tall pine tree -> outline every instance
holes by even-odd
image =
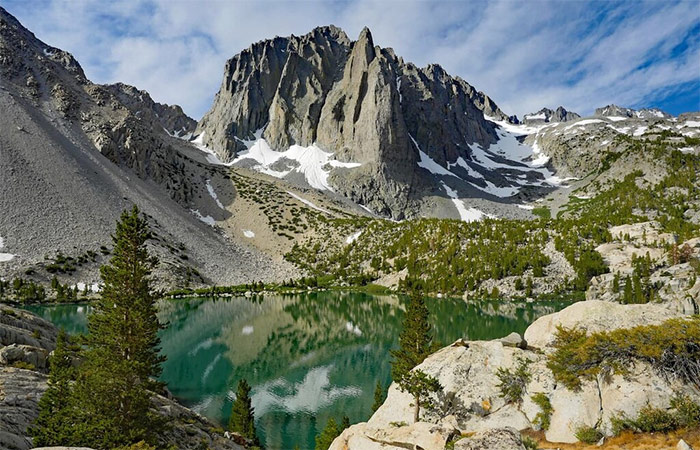
[[[68,347],[68,339],[64,329],[60,329],[57,339],[56,346],[49,360],[50,367],[48,383],[48,387],[39,402],[39,415],[29,433],[34,437],[33,444],[38,447],[49,446],[66,441],[70,436],[72,423],[68,415],[69,401],[71,393],[71,383],[75,376],[75,370]]]
[[[101,268],[103,288],[100,298],[93,302],[93,311],[89,318],[84,359],[74,388],[72,413],[76,418],[73,436],[68,444],[105,449],[132,444],[143,440],[154,444],[157,433],[163,428],[163,420],[151,410],[150,390],[161,386],[156,380],[161,373],[161,364],[165,358],[159,354],[159,340],[157,333],[161,327],[156,316],[156,294],[151,286],[151,272],[157,261],[149,255],[145,244],[152,234],[146,220],[135,205],[132,210],[123,212],[113,235],[114,248],[110,262]]]
[[[238,384],[236,398],[233,402],[231,416],[229,420],[229,429],[252,441],[254,446],[259,447],[260,443],[256,432],[254,420],[254,409],[252,405],[250,394],[251,388],[246,379],[241,379]]]
[[[433,349],[432,328],[428,320],[429,312],[420,291],[413,289],[404,320],[402,330],[399,336],[399,349],[391,352],[393,357],[392,364],[392,377],[402,391],[410,393],[414,398],[414,423],[419,420],[421,406],[432,406],[427,398],[431,392],[438,391],[441,387],[436,379],[419,370],[413,370],[416,366],[423,362]]]

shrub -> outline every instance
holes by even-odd
[[[618,415],[611,418],[612,431],[614,435],[618,435],[623,431],[629,430],[635,432],[655,433],[654,432],[666,433],[683,428],[697,428],[700,424],[700,404],[696,403],[688,396],[681,394],[675,394],[671,400],[671,410],[657,408],[647,405],[640,410],[636,419],[630,418],[623,414]]]
[[[522,443],[526,450],[538,450],[538,442],[534,439],[528,436],[523,436],[522,439]]]
[[[700,427],[700,404],[693,402],[689,396],[681,394],[675,394],[670,403],[672,408],[676,411],[676,416],[679,427],[685,427],[689,428],[694,427]]]
[[[665,433],[677,429],[678,425],[673,414],[668,411],[647,405],[639,411],[638,417],[634,423],[635,427],[640,431],[649,433],[654,432],[661,432]]]
[[[36,368],[33,364],[23,361],[14,361],[16,362],[12,363],[12,367],[20,369],[33,370],[31,371],[36,370]]]
[[[585,425],[577,427],[574,433],[575,437],[581,442],[588,444],[594,444],[598,442],[604,435],[597,429],[593,427]]]
[[[594,333],[589,336],[585,330],[558,328],[553,345],[554,351],[549,355],[547,364],[556,379],[570,389],[579,389],[583,379],[594,379],[599,374],[626,374],[629,366],[635,362],[642,361],[649,363],[660,375],[670,378],[677,377],[700,388],[700,317],[695,316],[689,319],[671,319],[659,325],[638,326],[633,328]]]
[[[525,392],[532,375],[529,371],[530,360],[526,359],[518,358],[516,362],[517,366],[514,371],[506,368],[499,368],[497,372],[497,376],[500,382],[497,386],[501,392],[500,396],[510,403],[520,403]]]
[[[549,428],[551,421],[551,417],[553,410],[553,408],[549,399],[546,394],[542,393],[537,393],[531,397],[532,401],[540,408],[540,412],[537,413],[533,421],[533,423],[539,426],[541,430],[546,430]]]

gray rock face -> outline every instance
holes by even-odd
[[[548,108],[543,108],[536,113],[526,114],[523,118],[523,123],[528,124],[532,124],[556,122],[566,122],[579,119],[582,117],[578,114],[567,110],[560,105],[555,111]]]
[[[273,39],[256,43],[227,62],[222,84],[211,109],[198,124],[196,133],[203,133],[202,142],[226,162],[247,148],[243,141],[249,141],[264,127],[263,137],[274,151],[283,151],[295,144],[306,147],[314,143],[340,161],[360,163],[359,168],[333,168],[329,180],[339,193],[382,214],[402,218],[411,201],[430,184],[417,164],[420,160],[419,149],[444,167],[461,157],[470,160],[469,144],[487,147],[498,140],[494,125],[484,119],[484,115],[507,121],[511,121],[484,92],[479,92],[463,80],[449,75],[438,65],[418,68],[396,56],[392,50],[375,46],[370,31],[365,28],[356,42],[351,42],[342,30],[330,26],[317,28],[307,35]]]
[[[27,434],[27,429],[34,421],[38,415],[38,404],[39,400],[47,388],[47,379],[46,375],[33,371],[8,367],[0,367],[0,426],[0,449],[25,450],[34,448]]]
[[[121,83],[117,83],[110,85],[104,85],[117,99],[133,113],[140,118],[147,116],[151,121],[159,122],[164,129],[170,134],[177,137],[185,137],[190,136],[195,130],[197,122],[185,114],[179,105],[169,105],[155,102],[145,90],[140,90],[135,87]]]
[[[644,108],[639,110],[635,110],[630,108],[621,107],[617,105],[612,104],[601,108],[597,108],[594,113],[595,116],[607,116],[624,117],[644,119],[652,119],[656,118],[663,119],[674,117],[669,114],[657,108]]]

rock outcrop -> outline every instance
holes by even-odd
[[[582,426],[594,427],[609,436],[612,432],[612,418],[623,414],[633,418],[644,405],[664,409],[669,408],[670,400],[675,393],[685,394],[700,402],[700,393],[693,387],[677,379],[664,378],[645,362],[634,363],[625,376],[614,374],[583,381],[579,390],[571,390],[557,382],[547,364],[553,334],[558,326],[583,328],[590,332],[661,323],[678,315],[661,305],[623,305],[599,301],[578,302],[559,312],[539,318],[525,331],[526,349],[519,348],[515,338],[486,341],[459,341],[429,356],[418,368],[438,379],[443,389],[432,397],[435,408],[421,411],[421,422],[413,423],[412,397],[392,383],[385,402],[366,423],[353,425],[333,445],[339,449],[363,449],[362,443],[369,441],[382,430],[389,430],[393,433],[414,436],[415,430],[433,430],[422,435],[425,439],[435,434],[434,430],[454,430],[455,435],[476,435],[456,441],[455,448],[520,448],[520,437],[516,430],[539,429],[538,415],[543,410],[531,397],[536,394],[544,394],[551,404],[550,426],[544,434],[549,442],[576,443],[575,431]],[[521,404],[508,402],[502,396],[498,374],[500,369],[514,370],[525,362],[530,377],[526,383]],[[477,444],[483,436],[484,443],[494,439],[493,444]],[[513,427],[510,431],[496,430],[504,427]],[[409,443],[418,443],[417,437],[413,437]]]

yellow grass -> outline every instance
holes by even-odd
[[[679,440],[683,439],[695,449],[700,449],[700,430],[697,429],[693,430],[688,430],[678,431],[666,434],[656,433],[639,433],[623,432],[618,437],[606,438],[604,445],[599,447],[594,444],[581,444],[583,443],[572,444],[550,443],[544,437],[544,433],[528,431],[523,433],[537,440],[539,444],[539,448],[549,449],[572,450],[655,450],[663,449],[675,450]]]

